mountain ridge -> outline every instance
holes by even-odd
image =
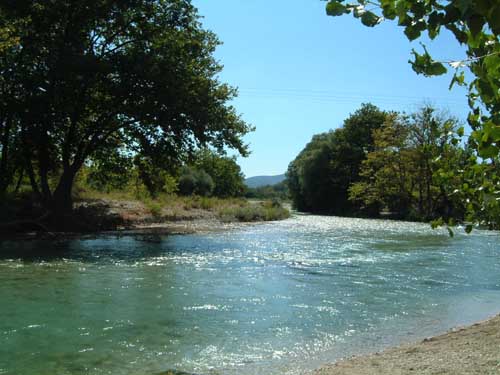
[[[270,185],[275,185],[280,183],[286,179],[286,178],[285,174],[282,174],[278,175],[268,175],[256,176],[250,177],[245,179],[245,183],[248,187],[253,188]]]

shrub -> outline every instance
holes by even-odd
[[[211,176],[204,171],[197,170],[189,168],[184,168],[183,172],[179,180],[179,186],[178,184],[179,192],[183,195],[192,195],[196,194],[202,196],[209,196],[212,192],[215,186],[215,184]]]
[[[243,206],[224,208],[219,212],[219,216],[222,221],[229,222],[233,221],[246,222],[271,221],[281,220],[290,217],[290,212],[285,208],[280,205],[278,206],[273,206],[271,202],[264,202],[260,204],[254,204]]]

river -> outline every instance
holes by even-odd
[[[500,245],[498,233],[475,230],[470,236],[457,229],[455,238],[450,238],[444,229],[432,230],[427,224],[300,215],[281,222],[252,225],[221,232],[176,236],[113,236],[53,241],[4,241],[0,243],[0,374],[24,375],[137,374],[161,374],[170,369],[203,375],[298,375],[347,355],[363,353],[442,332],[456,325],[469,323],[500,312]]]

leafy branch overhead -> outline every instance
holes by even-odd
[[[381,0],[377,1],[359,0],[351,3],[335,0],[330,0],[326,6],[326,11],[329,16],[338,16],[351,13],[365,25],[372,27],[386,20],[395,21],[410,41],[418,40],[426,33],[432,41],[443,31],[450,32],[460,45],[464,46],[466,56],[461,61],[437,61],[433,59],[427,48],[423,45],[423,52],[412,51],[413,57],[409,62],[416,73],[427,76],[444,75],[450,67],[454,72],[450,85],[450,89],[455,85],[467,86],[469,110],[468,122],[472,130],[468,145],[484,163],[464,171],[462,175],[467,177],[471,181],[458,190],[467,204],[470,220],[481,222],[485,212],[489,210],[497,212],[500,204],[500,177],[497,166],[499,162],[500,144],[500,2],[496,0],[450,0],[446,1],[430,0]],[[470,82],[466,82],[466,68],[471,74]]]
[[[386,20],[395,20],[410,41],[417,40],[426,32],[430,39],[434,39],[444,30],[453,33],[458,43],[466,47],[466,57],[460,61],[435,61],[424,46],[422,53],[412,50],[413,59],[409,61],[416,73],[429,76],[446,74],[449,67],[456,70],[450,86],[466,84],[463,69],[468,68],[474,77],[468,85],[471,111],[469,122],[474,131],[473,140],[480,157],[487,158],[500,153],[500,138],[495,130],[491,132],[491,127],[498,128],[500,124],[500,2],[493,0],[458,0],[446,1],[428,0],[424,1],[394,0],[367,1],[361,0],[351,3],[333,0],[326,4],[326,13],[331,16],[338,16],[351,13],[366,26],[372,27]],[[490,127],[484,127],[488,123]]]

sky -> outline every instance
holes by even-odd
[[[288,165],[311,139],[313,135],[343,126],[343,120],[365,103],[370,102],[385,110],[413,112],[424,103],[429,103],[448,111],[465,122],[468,110],[465,90],[459,87],[449,91],[450,75],[428,78],[416,74],[408,63],[413,48],[422,53],[419,42],[410,43],[400,27],[390,20],[372,28],[365,27],[350,15],[335,18],[326,16],[324,0],[192,0],[202,17],[203,26],[216,34],[223,44],[217,50],[215,56],[224,67],[219,80],[239,88],[239,96],[232,103],[245,121],[257,129],[243,138],[250,146],[251,156],[237,159],[245,176],[283,174]],[[451,34],[444,31],[434,42],[423,38],[433,58],[442,61],[462,60],[466,54]]]

